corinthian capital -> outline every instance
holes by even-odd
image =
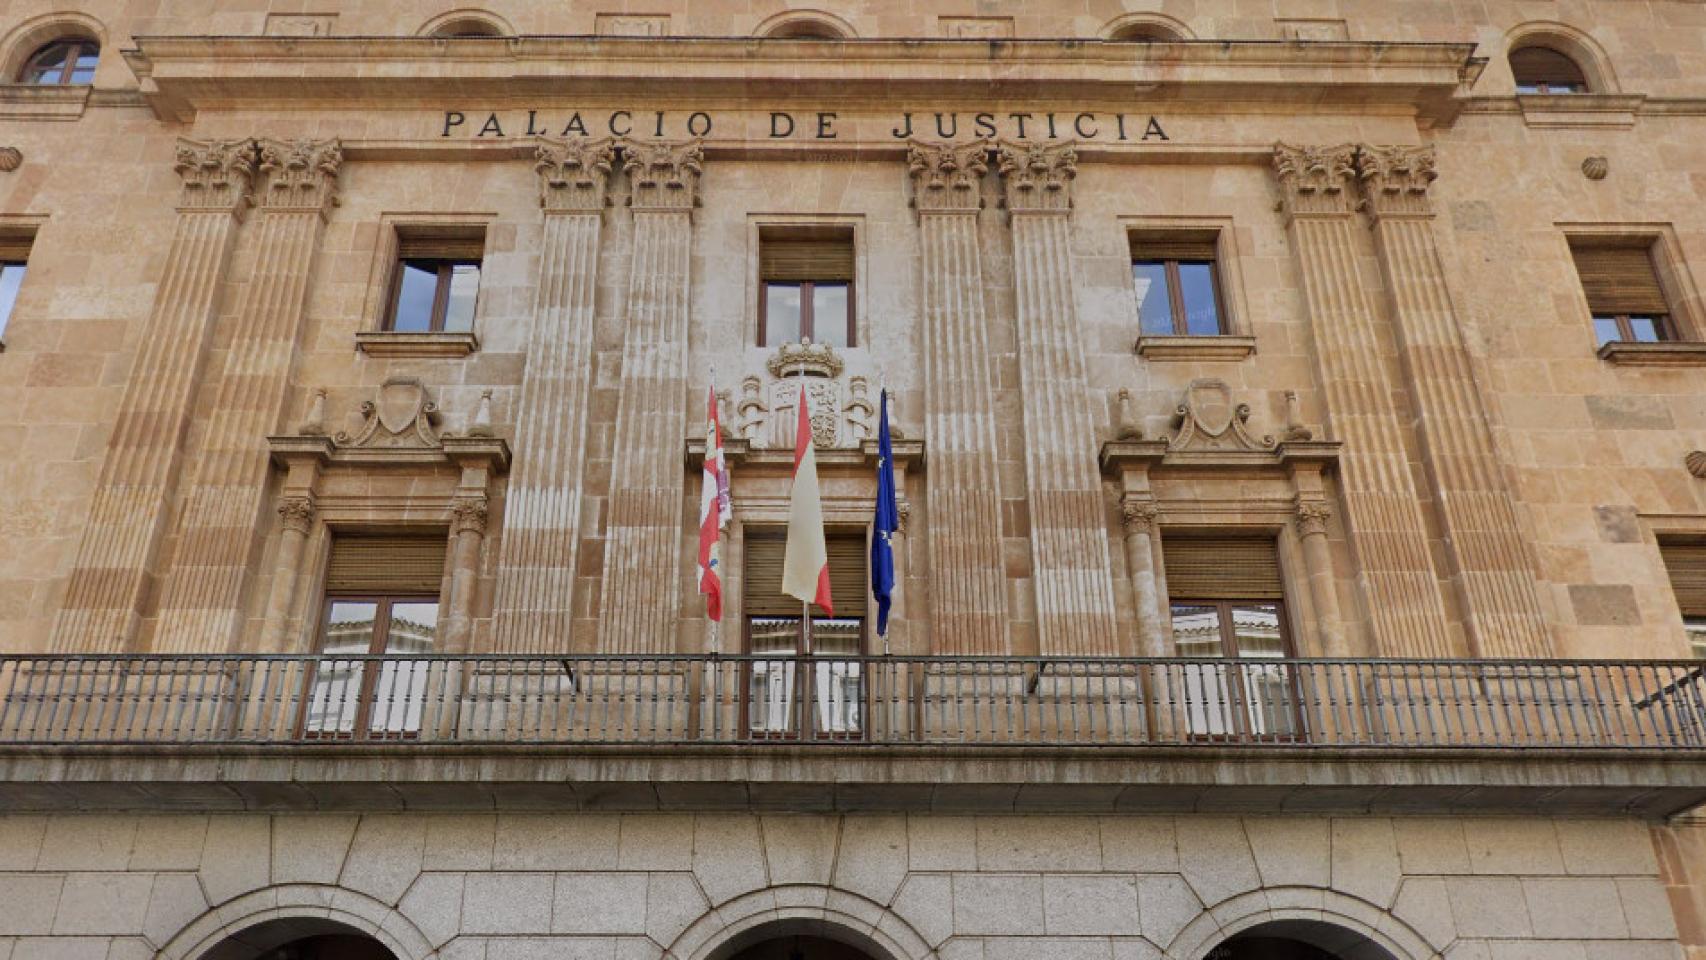
[[[691,210],[697,205],[700,181],[703,170],[703,154],[701,141],[696,140],[684,143],[623,141],[622,147],[624,154],[624,169],[630,184],[629,205],[636,210]]]
[[[1076,176],[1076,144],[1055,145],[1001,143],[998,148],[998,171],[1003,180],[1007,208],[1013,212],[1066,212],[1072,208],[1072,183]]]
[[[484,497],[459,497],[452,503],[452,534],[471,532],[483,535],[486,531],[489,513],[489,501]]]
[[[1429,187],[1437,177],[1435,166],[1435,149],[1431,146],[1380,146],[1362,145],[1357,150],[1356,164],[1364,195],[1371,214],[1377,217],[1398,214],[1430,215]]]
[[[541,206],[548,211],[601,211],[607,202],[606,188],[615,163],[615,142],[608,139],[595,141],[581,140],[564,141],[541,139],[537,145],[535,167],[540,179]]]
[[[223,140],[203,141],[180,139],[176,147],[174,169],[184,181],[179,209],[243,212],[252,201],[251,190],[256,164],[256,148],[253,140]]]
[[[1158,505],[1152,500],[1128,498],[1120,502],[1122,520],[1127,531],[1131,533],[1151,533],[1159,514]]]
[[[987,172],[989,144],[985,139],[961,144],[934,144],[913,141],[909,144],[908,171],[914,187],[912,203],[919,211],[975,211],[981,208],[982,200],[980,185],[982,176]]]
[[[1277,143],[1274,155],[1274,169],[1283,191],[1288,212],[1292,215],[1351,213],[1354,208],[1352,193],[1348,188],[1354,175],[1355,146],[1350,144],[1323,147],[1317,146],[1295,147]]]
[[[305,535],[310,531],[316,510],[316,505],[312,496],[286,496],[279,499],[277,510],[284,528]]]
[[[1300,536],[1325,535],[1327,531],[1327,524],[1332,514],[1331,507],[1326,502],[1307,500],[1300,500],[1297,504],[1296,511],[1298,530]]]
[[[338,203],[338,171],[344,164],[344,146],[338,140],[264,140],[259,140],[262,174],[266,179],[266,187],[261,194],[261,208],[265,210],[301,210],[323,213]]]

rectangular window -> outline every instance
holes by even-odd
[[[397,332],[467,332],[472,330],[480,279],[484,242],[484,230],[464,228],[411,228],[399,231],[397,264],[386,329]]]
[[[1164,537],[1163,554],[1177,656],[1203,660],[1236,659],[1243,661],[1281,660],[1292,656],[1284,607],[1284,593],[1274,540],[1254,537]],[[1294,678],[1286,665],[1245,662],[1235,667],[1201,663],[1182,666],[1188,728],[1198,736],[1290,738],[1302,732]]]
[[[32,237],[0,234],[0,337],[4,336],[12,315],[19,290],[24,280],[32,241]]]
[[[1576,267],[1592,316],[1597,345],[1615,341],[1652,342],[1675,340],[1677,336],[1670,309],[1655,267],[1652,241],[1606,240],[1573,238],[1571,248]]]
[[[303,732],[310,737],[398,739],[418,736],[429,691],[430,661],[373,662],[367,656],[437,653],[439,598],[448,538],[441,536],[355,536],[334,538],[328,564],[320,652],[305,705]]]
[[[1181,231],[1173,234],[1133,234],[1131,238],[1132,270],[1142,336],[1213,336],[1225,334],[1216,241],[1214,234]]]
[[[1706,659],[1706,542],[1660,543],[1661,555],[1665,564],[1685,627],[1692,655],[1698,659]]]
[[[805,339],[838,347],[857,347],[854,299],[855,250],[852,229],[803,228],[762,231],[759,244],[758,346],[773,346]]]
[[[808,646],[801,601],[781,593],[785,539],[783,530],[746,530],[742,592],[747,652],[756,657],[748,665],[747,727],[753,736],[855,739],[862,736],[864,704],[863,669],[857,657],[862,654],[867,611],[866,544],[863,534],[830,534],[826,540],[835,617],[826,617],[814,606]]]

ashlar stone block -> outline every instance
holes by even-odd
[[[575,934],[640,934],[646,930],[647,905],[647,873],[559,873],[555,879],[555,901],[551,923],[551,932]]]
[[[1454,925],[1460,936],[1484,938],[1505,937],[1529,938],[1534,934],[1520,880],[1513,878],[1451,878],[1447,884]]]
[[[1043,878],[1044,929],[1049,935],[1070,936],[1099,936],[1138,935],[1142,932],[1136,878],[1122,875],[1046,874]]]
[[[13,815],[0,817],[0,870],[29,870],[36,866],[48,820],[46,816]]]
[[[1182,877],[1175,875],[1147,875],[1138,877],[1139,910],[1143,935],[1153,943],[1169,944],[1204,908],[1200,899]]]
[[[357,829],[339,882],[343,886],[366,893],[386,903],[395,905],[422,870],[426,833],[425,823],[415,815],[364,815]]]
[[[977,820],[971,817],[917,815],[908,818],[908,851],[910,868],[915,871],[972,870],[977,869]]]
[[[955,934],[992,936],[1032,934],[1043,927],[1042,879],[1035,875],[1003,874],[964,874],[953,877],[953,925]]]
[[[422,873],[402,898],[397,908],[399,913],[410,920],[433,945],[441,947],[460,932],[465,888],[465,876],[460,873]]]
[[[618,868],[624,870],[691,870],[693,857],[694,819],[690,814],[676,815],[636,814],[623,816],[620,822]]]
[[[500,814],[497,819],[493,866],[500,870],[604,870],[617,868],[621,818],[613,814]]]
[[[199,876],[209,899],[216,906],[244,893],[265,886],[271,877],[272,827],[270,817],[254,815],[227,815],[213,817],[209,820]]]
[[[141,928],[148,909],[154,878],[151,873],[74,873],[66,876],[53,922],[53,934],[58,935],[112,935],[133,933]]]
[[[1225,899],[1261,886],[1261,878],[1250,850],[1242,821],[1234,818],[1191,818],[1179,821],[1178,845],[1182,875],[1203,902],[1211,906]]]
[[[161,873],[154,876],[141,933],[152,943],[163,944],[210,908],[197,877],[188,873]]]
[[[1040,871],[1085,871],[1102,869],[1101,839],[1097,819],[1085,817],[1038,817],[1000,817],[980,818],[977,822],[977,861],[979,869],[989,871],[1035,870]]]
[[[953,880],[950,875],[912,873],[904,882],[892,906],[894,913],[913,927],[921,937],[934,946],[956,934],[955,911],[943,907],[953,903],[955,894]]]
[[[128,866],[129,870],[196,870],[200,865],[206,839],[208,820],[206,816],[184,815],[145,817],[140,821]]]
[[[690,873],[653,873],[648,875],[645,897],[645,933],[655,942],[663,944],[671,943],[711,907],[699,890]]]
[[[36,868],[48,870],[122,870],[128,865],[137,828],[137,817],[129,815],[66,814],[52,817],[48,821]]]
[[[1380,906],[1391,904],[1400,884],[1402,873],[1393,825],[1388,819],[1336,818],[1331,823],[1331,888],[1358,897]]]
[[[693,844],[693,871],[706,895],[715,903],[720,904],[740,895],[767,886],[768,876],[758,818],[744,815],[703,815],[695,817]]]
[[[761,818],[765,854],[771,883],[777,885],[796,883],[809,884],[827,884],[832,876],[840,824],[839,818],[829,817],[774,815]]]
[[[429,815],[424,818],[425,834],[424,861],[430,870],[487,870],[492,868],[497,817],[490,814],[451,814],[447,815]]]
[[[1491,819],[1472,820],[1462,823],[1472,872],[1479,874],[1563,874],[1563,864],[1556,831],[1550,820]]]
[[[336,883],[341,873],[359,821],[357,816],[318,815],[306,817],[276,817],[272,826],[272,879],[274,883],[292,883],[299,882],[329,884]]]
[[[1538,935],[1557,938],[1621,939],[1628,937],[1628,927],[1623,915],[1616,882],[1608,878],[1525,878],[1522,882],[1531,920]]]
[[[1250,818],[1245,821],[1244,827],[1263,885],[1271,887],[1297,885],[1324,887],[1330,883],[1332,860],[1332,840],[1329,821],[1321,819],[1279,818]]]
[[[0,875],[0,903],[6,904],[6,909],[0,912],[0,935],[21,936],[52,933],[55,916],[66,879],[64,875],[49,873],[34,874],[18,873]]]
[[[1152,873],[1177,871],[1179,862],[1174,821],[1168,817],[1105,817],[1100,820],[1102,862],[1105,869]]]
[[[842,823],[840,844],[834,872],[834,885],[838,888],[861,894],[878,903],[887,904],[893,899],[908,871],[908,842],[907,819],[903,816],[848,816]]]
[[[466,877],[462,909],[462,929],[467,933],[516,935],[550,933],[554,894],[552,873],[495,872],[470,874]]]

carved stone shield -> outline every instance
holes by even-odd
[[[417,380],[399,378],[386,381],[378,392],[376,413],[382,427],[390,434],[400,434],[411,428],[422,412],[425,401],[425,391],[423,385]]]
[[[1217,437],[1225,433],[1231,425],[1235,406],[1233,402],[1231,387],[1224,381],[1217,379],[1198,379],[1192,381],[1187,390],[1186,406],[1199,431],[1210,437]]]

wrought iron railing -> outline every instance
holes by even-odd
[[[1706,750],[1706,665],[1698,662],[1560,661],[1278,660],[686,656],[228,656],[0,656],[0,745],[529,744],[563,745],[832,744],[1051,747],[1243,745],[1415,748]]]

